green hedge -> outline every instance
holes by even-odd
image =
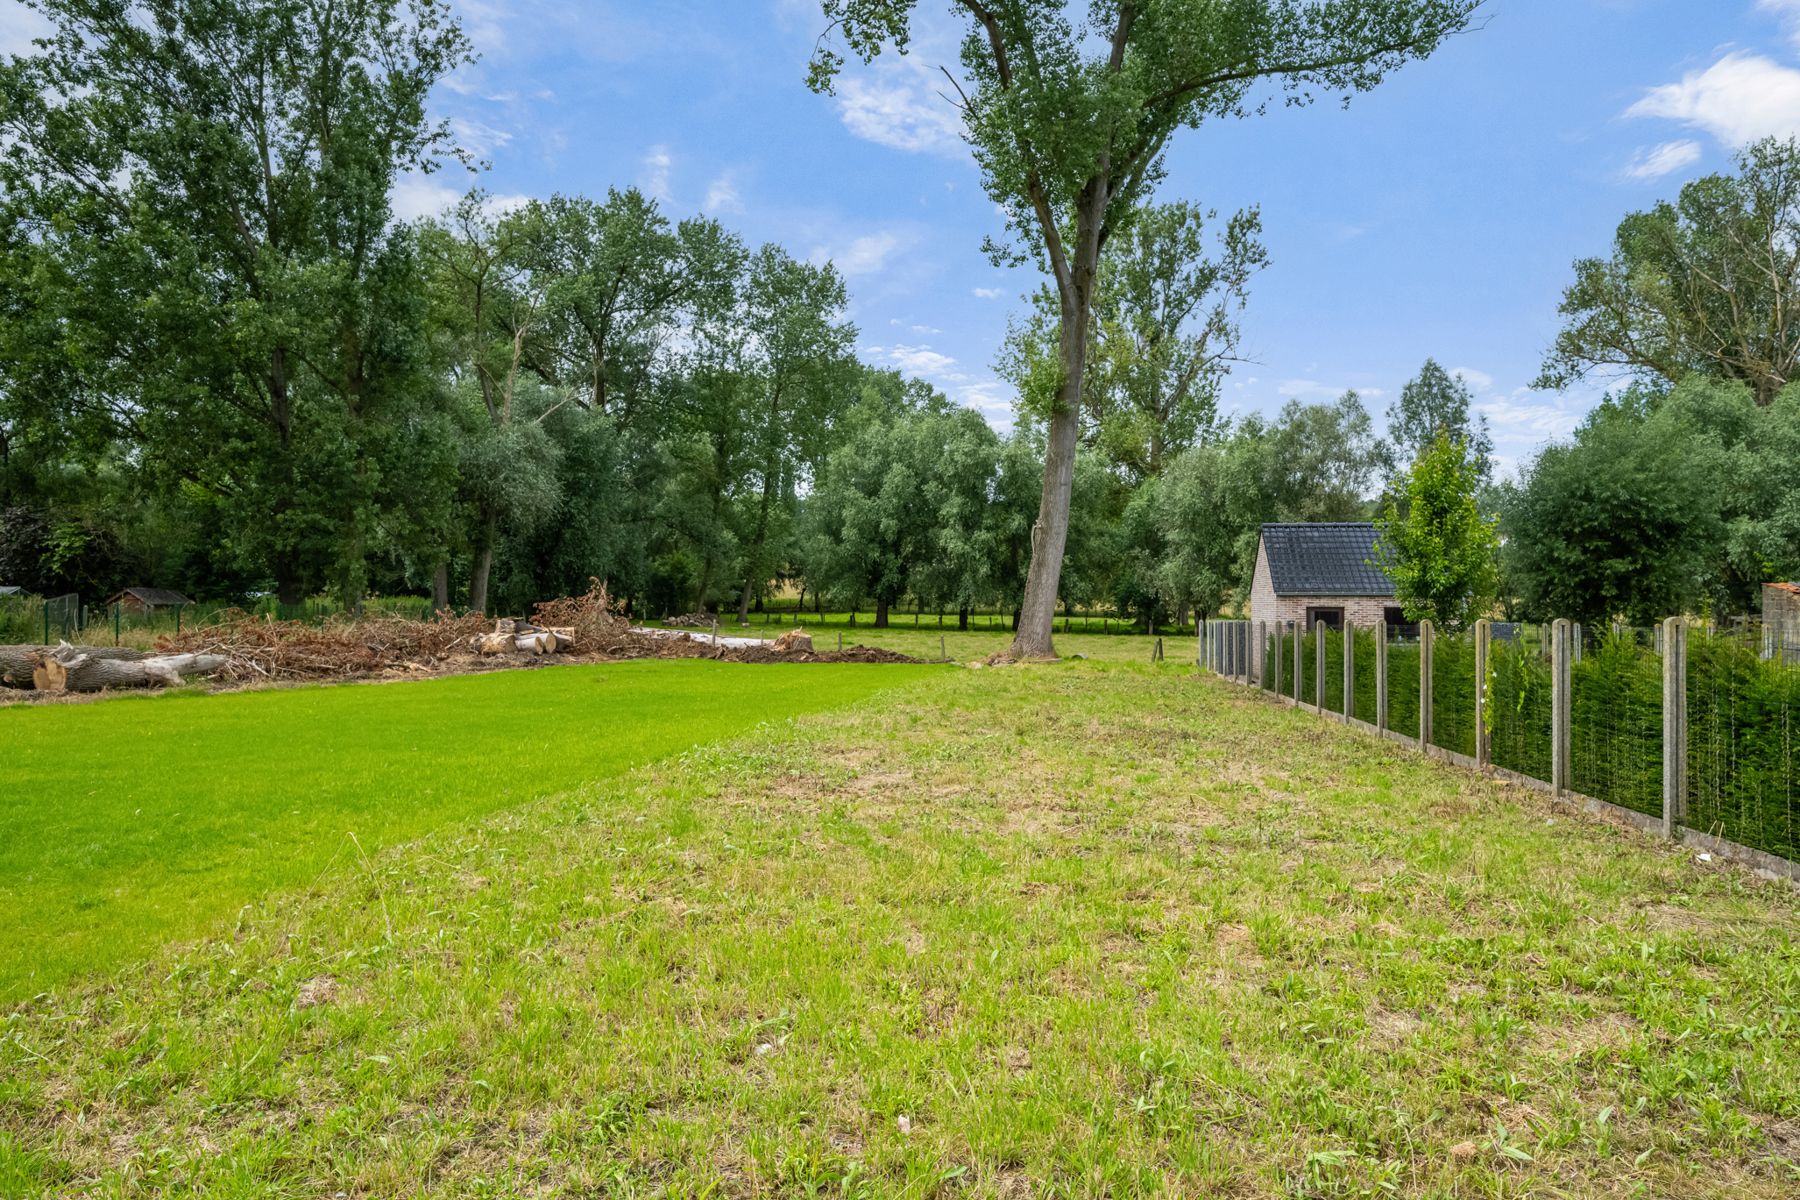
[[[1549,661],[1535,646],[1497,641],[1490,643],[1489,692],[1492,761],[1496,765],[1548,783],[1552,768],[1552,701],[1553,677]]]
[[[1800,704],[1800,665],[1762,660],[1754,638],[1706,637],[1697,631],[1690,635],[1688,663],[1689,773],[1687,822],[1691,827],[1791,859],[1800,860]]]
[[[1651,815],[1662,814],[1662,660],[1636,631],[1628,629],[1602,635],[1571,667],[1570,785],[1576,792]]]
[[[1432,744],[1473,758],[1476,752],[1475,689],[1475,647],[1473,634],[1450,635],[1439,633],[1433,643],[1432,696]]]
[[[1420,672],[1420,647],[1415,643],[1390,643],[1388,651],[1388,687],[1389,719],[1388,728],[1404,736],[1417,738],[1419,732]]]

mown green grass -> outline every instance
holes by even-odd
[[[899,690],[437,831],[361,862],[338,862],[313,889],[258,900],[231,929],[18,1009],[0,1028],[0,1192],[147,1196],[1524,1197],[1789,1197],[1800,1187],[1800,966],[1795,892],[1294,710],[1170,665],[1086,664],[943,672]]]
[[[12,1001],[86,970],[108,966],[205,929],[271,889],[293,886],[435,828],[618,774],[672,752],[743,731],[761,721],[827,708],[918,677],[920,667],[742,666],[688,661],[557,667],[378,686],[317,687],[214,696],[189,693],[0,712],[0,1003]]]

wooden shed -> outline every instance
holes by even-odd
[[[145,587],[130,587],[107,600],[108,607],[119,604],[126,612],[146,614],[159,610],[189,606],[193,602],[180,592],[169,589]]]

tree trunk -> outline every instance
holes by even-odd
[[[45,647],[29,645],[0,645],[0,686],[27,689],[34,687],[33,672],[40,655],[45,651]]]
[[[432,606],[434,614],[450,610],[449,587],[449,566],[447,561],[440,561],[434,571],[432,587]]]
[[[1056,409],[1050,421],[1039,515],[1031,530],[1031,555],[1023,600],[1009,654],[1020,659],[1054,657],[1053,624],[1060,586],[1060,573],[1067,540],[1086,352],[1090,273],[1078,267],[1077,295],[1064,299],[1059,342],[1061,376]]]
[[[97,656],[65,647],[46,656],[34,672],[34,682],[39,690],[50,692],[91,692],[109,688],[127,688],[180,685],[184,676],[209,674],[224,667],[228,661],[223,655],[187,654],[143,658],[135,661]]]
[[[472,569],[469,607],[471,612],[485,615],[487,610],[488,588],[493,557],[494,543],[497,536],[497,515],[489,512],[484,519]]]
[[[964,632],[969,629],[970,615],[970,610],[967,606],[958,609],[958,630]]]
[[[877,602],[874,628],[883,629],[888,627],[889,602],[885,599],[879,599]]]

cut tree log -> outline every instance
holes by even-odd
[[[119,647],[75,648],[64,642],[54,649],[37,645],[0,645],[0,686],[27,689],[35,687],[34,672],[42,660],[53,655],[72,656],[82,652],[94,658],[121,661],[140,661],[151,656],[142,651]]]
[[[34,683],[38,690],[49,692],[91,692],[111,688],[133,688],[157,686],[179,686],[185,677],[210,674],[227,666],[226,656],[214,654],[180,654],[126,660],[82,652],[66,655],[60,649],[44,655],[33,674]]]

